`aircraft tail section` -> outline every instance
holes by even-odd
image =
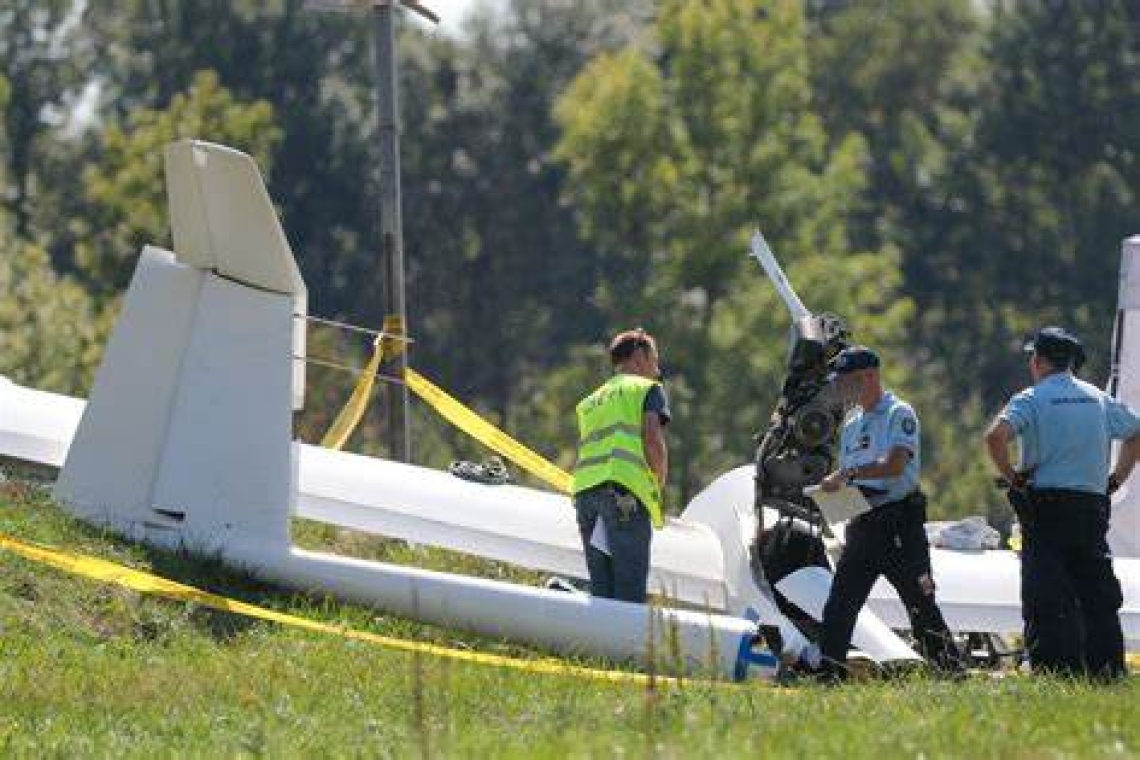
[[[1112,341],[1112,360],[1108,391],[1135,410],[1140,410],[1140,234],[1123,240],[1118,305]],[[1140,557],[1140,474],[1134,473],[1113,498],[1112,521],[1108,540],[1116,557]]]

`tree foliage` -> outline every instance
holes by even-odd
[[[561,202],[564,170],[552,153],[558,133],[551,114],[554,100],[593,51],[624,41],[626,31],[619,22],[628,4],[604,0],[582,3],[545,0],[541,3],[519,1],[506,19],[472,18],[462,43],[450,40],[405,40],[412,55],[405,68],[404,113],[404,177],[410,321],[421,342],[412,348],[414,359],[466,397],[475,397],[504,423],[523,422],[529,395],[522,389],[565,360],[567,347],[593,336],[601,319],[588,298],[599,271],[591,247],[579,237],[572,211]],[[376,324],[381,316],[380,282],[361,271],[359,297],[352,314]],[[375,263],[365,259],[358,262],[375,270]]]
[[[811,4],[810,19],[815,32],[813,77],[820,113],[832,134],[859,133],[868,144],[868,186],[850,217],[851,238],[862,245],[889,245],[898,249],[903,291],[915,302],[914,316],[906,325],[906,351],[912,374],[904,390],[924,418],[924,473],[935,510],[980,510],[996,498],[976,443],[988,419],[981,411],[986,388],[974,378],[976,366],[964,337],[979,326],[950,323],[960,315],[968,320],[987,313],[961,294],[960,282],[972,276],[961,255],[974,222],[971,217],[977,112],[984,68],[982,52],[984,21],[977,5],[966,0],[902,0],[890,3],[861,1]]]
[[[565,133],[559,149],[569,168],[568,193],[580,207],[584,233],[601,248],[605,272],[598,285],[597,300],[606,312],[609,330],[639,322],[660,336],[677,410],[679,483],[682,500],[706,481],[709,473],[750,457],[749,436],[765,425],[780,384],[785,357],[788,320],[756,266],[746,258],[750,231],[759,224],[782,256],[791,277],[815,308],[852,317],[861,339],[894,349],[911,306],[898,292],[897,258],[891,251],[851,252],[845,220],[851,204],[864,190],[865,141],[854,135],[831,142],[813,106],[805,21],[798,3],[721,0],[705,3],[668,2],[660,5],[651,41],[594,59],[561,99],[557,110]]]
[[[1137,189],[1140,185],[1140,68],[1140,8],[1134,2],[1110,1],[1095,3],[997,3],[985,43],[990,72],[979,118],[969,246],[956,252],[962,266],[976,272],[966,283],[969,293],[999,307],[978,328],[979,336],[992,345],[1012,348],[1029,331],[1043,322],[1065,324],[1083,336],[1091,349],[1090,374],[1100,382],[1106,377],[1109,336],[1115,304],[1121,239],[1136,232]],[[1023,374],[1015,351],[981,357],[979,381],[992,398],[1010,390],[1009,375]]]
[[[203,0],[126,0],[116,3],[89,3],[85,18],[103,51],[96,68],[104,83],[100,112],[120,122],[137,109],[165,110],[176,95],[188,91],[197,72],[209,69],[234,99],[242,103],[271,102],[278,137],[273,143],[269,189],[281,213],[298,261],[310,285],[311,307],[322,314],[347,316],[358,284],[360,262],[376,258],[377,220],[372,63],[368,24],[356,13],[326,13],[308,9],[300,0]]]
[[[38,199],[36,183],[40,166],[50,152],[42,143],[53,127],[65,122],[67,109],[74,105],[85,85],[86,65],[92,58],[90,40],[84,37],[76,12],[76,4],[68,0],[6,0],[0,10],[0,73],[11,85],[0,141],[4,148],[6,183],[2,186],[4,205],[13,215],[16,233],[23,237],[31,237],[32,203]]]
[[[0,208],[0,306],[0,374],[18,382],[58,392],[77,393],[86,387],[92,376],[97,354],[94,344],[93,311],[90,296],[71,278],[54,273],[45,250],[17,237],[14,214]],[[7,105],[8,84],[4,78],[0,76],[0,114]]]
[[[242,103],[220,85],[215,74],[205,70],[195,76],[187,92],[175,95],[164,110],[138,109],[128,117],[125,124],[111,123],[102,132],[102,161],[83,172],[84,195],[89,205],[87,218],[77,222],[81,227],[75,260],[89,289],[104,299],[122,291],[126,285],[141,247],[147,243],[170,247],[163,167],[164,146],[180,139],[193,138],[224,144],[251,154],[264,172],[270,172],[272,149],[281,137],[274,121],[273,107],[267,102]]]

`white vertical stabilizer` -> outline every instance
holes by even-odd
[[[1118,307],[1112,345],[1112,373],[1109,385],[1110,392],[1136,410],[1140,410],[1140,234],[1123,240]],[[1140,476],[1134,473],[1113,498],[1112,522],[1109,537],[1110,545],[1116,557],[1140,557]]]
[[[165,158],[172,227],[177,253],[147,246],[141,257],[55,489],[58,499],[77,514],[155,543],[218,548],[242,535],[282,545],[288,541],[288,519],[295,501],[295,464],[291,433],[291,411],[304,392],[294,356],[305,327],[292,317],[305,304],[306,291],[255,164],[249,156],[222,146],[186,140],[168,146]]]
[[[173,247],[180,262],[259,289],[287,295],[292,298],[294,314],[302,317],[307,314],[307,290],[284,232],[255,163],[248,155],[224,146],[192,140],[182,140],[167,146],[165,153],[165,173]],[[294,388],[293,409],[302,409],[304,397],[305,324],[299,318],[292,326],[293,378]]]

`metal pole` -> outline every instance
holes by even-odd
[[[396,3],[389,0],[374,5],[374,40],[377,74],[377,98],[380,159],[381,241],[385,279],[386,313],[397,317],[407,333],[401,209],[398,115],[398,72],[395,51],[395,25]],[[384,390],[384,414],[385,436],[389,456],[407,463],[411,458],[408,418],[409,398],[406,385],[387,385]],[[407,365],[407,345],[394,361],[396,375],[402,378]]]

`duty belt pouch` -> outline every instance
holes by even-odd
[[[623,523],[627,523],[631,521],[640,507],[640,503],[637,497],[624,488],[618,487],[614,487],[614,495],[618,520]]]
[[[913,511],[912,514],[919,515],[921,524],[926,522],[926,512],[928,500],[925,494],[921,491],[917,490],[905,498],[904,502],[907,508]]]
[[[1032,496],[1028,489],[1020,489],[1010,488],[1007,492],[1007,498],[1023,530],[1033,523],[1035,509]]]

